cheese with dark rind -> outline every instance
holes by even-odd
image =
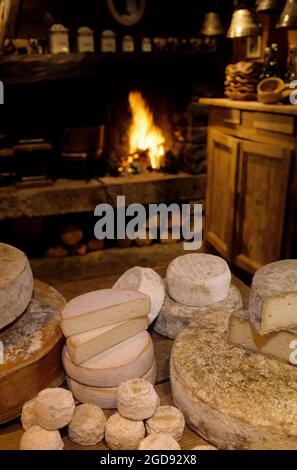
[[[67,375],[80,383],[95,387],[118,387],[122,382],[143,376],[152,366],[154,359],[154,349],[152,340],[150,334],[146,331],[142,331],[136,335],[112,347],[78,366],[73,363],[70,358],[65,346],[62,356],[63,360],[63,364]]]
[[[234,311],[229,320],[228,335],[228,341],[232,344],[243,347],[252,351],[258,352],[288,363],[292,365],[296,365],[296,360],[297,356],[296,352],[297,344],[297,330],[285,331],[276,331],[269,333],[266,335],[261,335],[254,329],[253,325],[249,322],[249,318],[247,309],[239,309],[241,310]]]
[[[0,325],[0,329],[11,323],[23,313],[29,304],[31,300],[33,292],[33,276],[29,262],[25,254],[15,247],[0,242]]]
[[[250,320],[259,334],[263,335],[273,331],[285,330],[293,328],[297,328],[297,260],[282,260],[265,266],[258,270],[253,277],[249,301],[249,314]]]
[[[185,305],[202,307],[212,305],[225,299],[228,295],[230,289],[231,277],[231,272],[225,260],[217,256],[206,254],[197,253],[195,254],[189,254],[181,256],[172,261],[168,267],[166,275],[166,280],[167,290],[170,296],[177,302]]]
[[[297,449],[297,404],[296,400],[297,384],[297,369],[284,363],[227,343],[226,338],[228,315],[223,312],[216,312],[201,318],[184,329],[175,340],[171,356],[171,386],[174,403],[183,413],[189,426],[206,440],[221,449]]]
[[[229,293],[227,298],[220,302],[210,306],[200,307],[193,307],[180,304],[170,298],[170,296],[166,295],[165,301],[157,319],[156,320],[153,326],[154,332],[171,339],[175,339],[179,332],[183,330],[188,324],[206,314],[224,309],[230,313],[242,307],[242,299],[241,294],[237,287],[231,285]]]

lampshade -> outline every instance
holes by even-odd
[[[230,27],[227,34],[228,38],[236,38],[252,36],[257,36],[261,34],[261,30],[259,26],[256,22],[255,18],[252,12],[246,8],[244,9],[239,9],[234,11]]]
[[[260,0],[257,8],[257,12],[262,12],[260,13],[269,12],[275,12],[282,11],[285,1],[286,0]]]
[[[216,12],[208,12],[205,16],[202,27],[200,31],[200,34],[207,36],[218,36],[223,35],[225,34],[225,30],[220,18],[219,14]]]
[[[277,25],[278,28],[297,29],[297,1],[295,0],[287,0],[286,3],[285,7],[282,13],[279,21]]]

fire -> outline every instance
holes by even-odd
[[[165,156],[165,139],[161,130],[154,122],[153,115],[142,96],[140,92],[134,92],[129,93],[129,102],[132,113],[132,121],[129,132],[129,154],[130,156],[128,160],[133,161],[138,152],[145,152],[150,160],[150,164],[153,169],[161,169],[162,158]]]

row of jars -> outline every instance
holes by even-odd
[[[151,52],[154,50],[159,52],[170,51],[175,52],[179,50],[189,50],[192,52],[199,52],[203,46],[214,47],[212,44],[204,44],[212,40],[208,38],[179,39],[174,37],[168,38],[157,38],[151,39],[145,36],[141,41],[141,52]],[[70,53],[69,38],[69,30],[61,24],[56,24],[51,27],[49,34],[49,52],[54,54],[59,53]],[[94,31],[88,27],[83,26],[78,29],[77,34],[77,51],[82,53],[87,52],[95,52]],[[117,43],[116,34],[111,30],[106,30],[101,33],[101,41],[100,48],[102,52],[117,52]],[[136,48],[134,38],[129,35],[125,35],[122,39],[122,52],[134,52]]]

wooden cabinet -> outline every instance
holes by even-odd
[[[295,153],[291,138],[283,136],[283,145],[273,136],[269,142],[269,131],[273,134],[278,118],[267,113],[267,121],[265,125],[265,113],[255,113],[255,120],[250,116],[251,127],[246,128],[245,115],[235,121],[225,118],[226,110],[220,110],[219,114],[216,107],[211,112],[208,136],[208,172],[205,239],[220,254],[231,263],[249,273],[253,273],[262,266],[290,255],[287,249],[290,244],[286,236],[288,231],[287,221],[295,217],[289,214],[289,191],[294,172]],[[279,139],[280,133],[289,134],[295,139],[295,117],[285,116],[277,129]],[[265,129],[265,138],[261,139],[257,129]],[[250,132],[253,127],[255,133]]]

